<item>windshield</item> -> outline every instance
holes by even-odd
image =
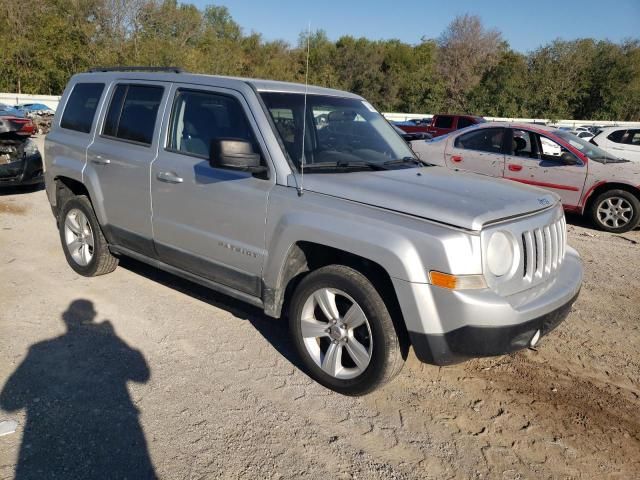
[[[412,166],[417,166],[419,162],[407,144],[386,120],[367,102],[359,99],[318,95],[307,95],[306,119],[304,114],[305,94],[291,93],[261,92],[261,96],[271,116],[288,155],[299,171],[304,150],[305,168],[310,167],[310,173],[314,166],[340,167],[351,166],[361,166],[387,168],[390,163],[405,160]],[[306,132],[303,139],[303,124]]]
[[[553,133],[564,140],[592,160],[605,163],[608,162],[617,162],[622,161],[618,157],[579,137],[572,133],[562,130],[557,130]]]

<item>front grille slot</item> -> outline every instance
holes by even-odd
[[[521,234],[523,249],[523,280],[528,284],[537,284],[549,278],[559,267],[564,259],[566,246],[566,224],[563,216],[561,219],[549,225],[531,230],[525,231]]]

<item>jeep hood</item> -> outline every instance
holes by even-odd
[[[559,197],[550,192],[511,181],[481,175],[447,171],[440,167],[424,167],[372,172],[324,173],[305,174],[305,190],[411,215],[470,230],[479,231],[483,225],[504,219],[546,209],[559,201]]]

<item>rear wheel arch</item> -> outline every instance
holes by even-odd
[[[54,213],[57,217],[63,206],[64,202],[73,197],[82,195],[86,196],[91,203],[91,197],[85,185],[81,182],[72,178],[64,176],[59,176],[54,179],[55,183],[55,192],[56,204],[54,208]]]
[[[640,203],[640,188],[638,188],[628,184],[611,182],[605,182],[607,183],[602,183],[591,190],[588,194],[587,198],[585,199],[583,212],[587,213],[591,210],[593,203],[598,196],[607,191],[612,190],[623,190],[627,191],[635,196]]]

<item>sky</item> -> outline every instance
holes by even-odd
[[[525,53],[558,38],[566,40],[588,37],[618,42],[626,38],[640,38],[640,0],[554,0],[517,1],[425,0],[386,1],[374,0],[317,0],[312,2],[301,0],[260,1],[232,0],[185,0],[184,3],[192,3],[201,8],[210,4],[226,6],[234,19],[243,29],[244,33],[260,32],[266,40],[284,40],[292,44],[297,44],[299,33],[306,30],[310,22],[312,31],[323,29],[332,41],[344,35],[374,39],[398,39],[411,44],[419,43],[422,37],[437,38],[456,15],[467,13],[479,15],[485,27],[498,29],[513,49]]]

